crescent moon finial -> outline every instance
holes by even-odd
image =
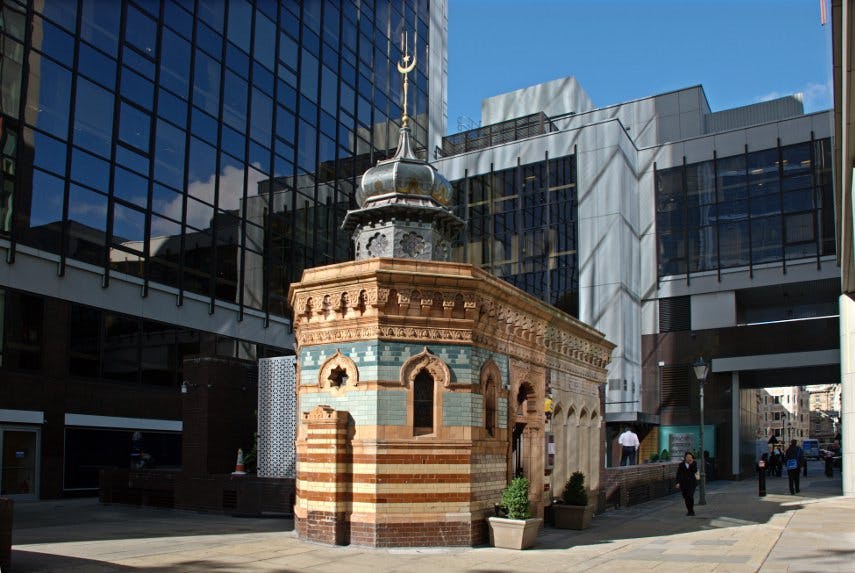
[[[417,28],[414,37],[413,55],[411,56],[409,51],[408,32],[402,32],[402,44],[401,48],[402,54],[401,60],[397,64],[397,70],[403,75],[403,105],[402,128],[407,128],[409,123],[408,109],[408,76],[415,68],[417,61],[416,55],[417,51],[417,39],[418,33]]]

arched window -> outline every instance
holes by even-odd
[[[413,388],[413,415],[414,435],[423,435],[433,433],[434,429],[434,422],[433,418],[434,406],[434,380],[430,373],[425,369],[421,369],[414,379]]]
[[[485,427],[489,436],[493,436],[496,428],[496,386],[491,376],[487,381],[486,385],[484,398],[485,404]]]

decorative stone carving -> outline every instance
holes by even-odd
[[[329,406],[325,405],[317,405],[315,408],[308,412],[303,412],[303,419],[308,422],[317,421],[326,421],[334,419],[335,415],[335,410]]]
[[[369,256],[376,257],[384,256],[387,252],[388,248],[388,238],[384,235],[380,233],[377,233],[367,241],[366,250]]]
[[[318,374],[318,385],[320,388],[333,389],[340,389],[344,387],[357,387],[359,380],[359,371],[352,359],[337,350],[335,354],[326,360],[321,367]],[[346,376],[346,382],[341,384],[342,375]]]
[[[425,239],[420,235],[416,233],[405,233],[401,239],[401,247],[405,254],[411,257],[416,257],[424,252],[426,247]]]
[[[406,387],[411,388],[416,376],[424,369],[431,375],[435,383],[444,387],[448,387],[451,382],[451,373],[447,364],[432,353],[425,347],[423,351],[405,361],[400,370],[400,379],[402,384]]]
[[[482,394],[486,386],[487,382],[490,378],[495,382],[498,388],[505,388],[506,386],[505,381],[502,376],[501,372],[494,360],[488,359],[483,364],[481,368],[479,380],[482,391]]]

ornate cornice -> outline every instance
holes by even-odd
[[[614,345],[603,338],[602,334],[559,310],[470,265],[424,261],[418,262],[396,259],[371,259],[307,270],[302,282],[292,285],[289,298],[295,311],[294,326],[298,346],[373,339],[423,344],[473,344],[539,365],[569,372],[592,380],[602,380]]]

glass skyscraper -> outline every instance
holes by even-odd
[[[306,267],[346,259],[350,240],[337,229],[362,171],[394,148],[401,111],[401,88],[393,65],[400,57],[399,37],[405,23],[418,22],[420,37],[429,38],[429,15],[427,2],[361,1],[289,1],[207,0],[176,2],[96,0],[7,2],[3,5],[3,188],[1,229],[13,244],[21,243],[71,259],[104,267],[105,278],[118,272],[269,313],[284,315],[287,285]],[[423,151],[427,148],[428,57],[421,57],[413,78],[414,140]]]
[[[417,152],[425,157],[444,133],[445,1],[437,0],[3,0],[0,9],[0,253],[5,259],[0,288],[0,377],[7,388],[24,387],[50,367],[53,374],[122,393],[139,385],[174,393],[180,384],[183,357],[208,354],[250,359],[289,351],[287,289],[305,268],[351,259],[351,238],[339,228],[364,170],[394,151],[401,115],[401,83],[394,64],[401,58],[401,31],[416,29],[419,38],[417,70],[410,76],[410,123]],[[31,389],[4,395],[2,408],[47,412],[44,393]],[[92,415],[139,417],[145,408],[123,408],[119,398],[93,407]],[[147,418],[180,418],[175,407],[146,410]]]

